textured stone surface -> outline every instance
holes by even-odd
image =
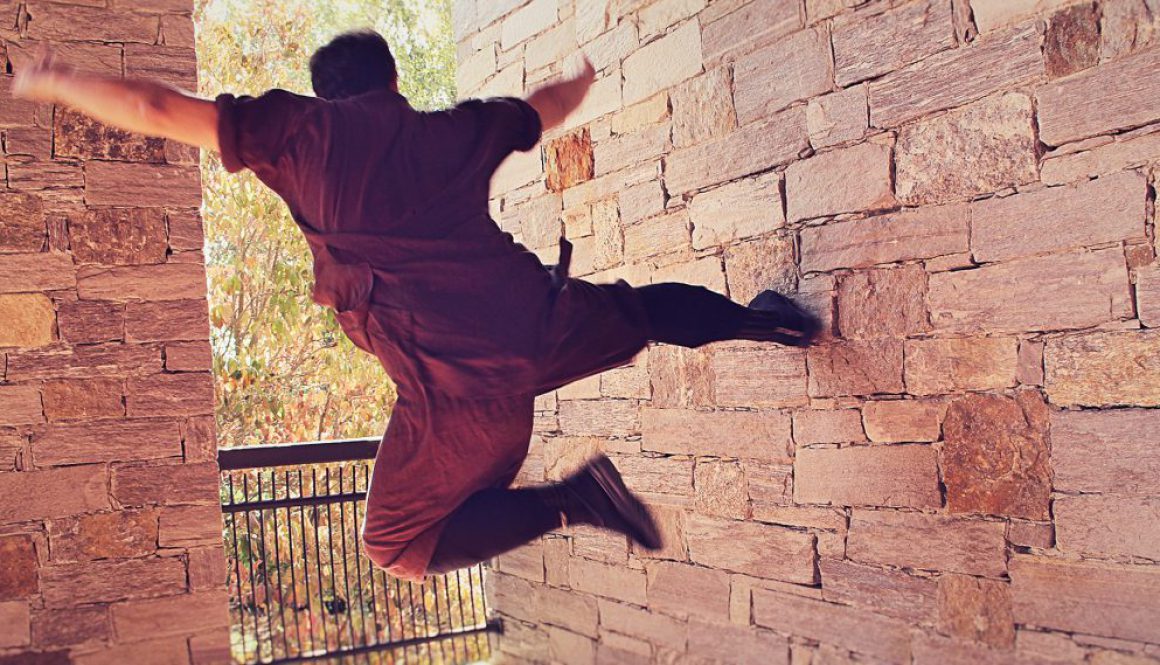
[[[757,240],[735,244],[725,249],[725,268],[729,294],[735,302],[747,304],[763,291],[771,289],[780,293],[793,293],[796,282],[796,273],[794,265],[794,245],[790,236],[775,235]]]
[[[157,543],[160,548],[181,548],[217,545],[221,541],[222,527],[222,519],[219,506],[183,506],[162,508],[159,515],[158,538]]]
[[[0,648],[8,648],[25,647],[30,644],[31,636],[31,628],[30,609],[28,603],[22,602],[0,602]],[[15,660],[22,657],[18,654],[10,660],[0,656],[0,663],[6,660],[13,665],[30,662],[22,658],[19,662]],[[56,660],[57,663],[68,663],[67,655],[62,659]],[[33,660],[33,665],[37,662]]]
[[[193,298],[204,298],[206,290],[205,273],[204,267],[197,264],[166,263],[164,264],[105,268],[99,267],[85,267],[80,270],[77,284],[78,292],[82,299],[123,301],[128,300],[177,300]]]
[[[732,81],[729,68],[717,67],[689,80],[674,88],[671,93],[672,115],[672,139],[674,147],[686,147],[706,140],[723,136],[733,130],[737,124],[737,120],[732,93]]]
[[[788,665],[789,650],[786,638],[773,632],[746,627],[702,622],[693,620],[689,632],[689,645],[688,652],[691,656],[702,659],[712,658],[737,663],[760,663],[772,665]]]
[[[996,395],[970,395],[951,402],[944,423],[944,443],[942,465],[948,508],[951,512],[970,512],[1035,519],[1047,518],[1051,485],[1047,442],[1048,410],[1040,395],[1033,391],[1021,391],[1015,399]]]
[[[155,511],[133,511],[100,513],[59,520],[50,523],[49,535],[54,563],[83,561],[97,559],[139,557],[153,553],[157,549],[158,529],[158,518]]]
[[[1143,324],[1150,328],[1160,328],[1160,263],[1154,263],[1137,270],[1136,275],[1136,292],[1138,317]]]
[[[976,259],[983,262],[1003,260],[1050,251],[1055,251],[1090,245],[1144,238],[1147,196],[1145,179],[1138,174],[1129,172],[1107,176],[1072,187],[1042,189],[1034,192],[980,201],[972,206],[972,250]]]
[[[959,253],[968,250],[969,209],[961,204],[938,207],[926,207],[900,213],[804,228],[801,234],[803,271],[823,271],[838,268],[854,268]]]
[[[1153,491],[1155,478],[1160,474],[1160,411],[1133,409],[1102,411],[1054,411],[1051,416],[1052,462],[1055,489],[1066,492],[1094,492],[1148,494]]]
[[[1099,58],[1100,40],[1099,11],[1093,3],[1086,3],[1063,9],[1051,16],[1047,24],[1044,46],[1045,70],[1049,77],[1062,77],[1095,65]]]
[[[1160,148],[1160,132],[1141,130],[1110,137],[1102,137],[1092,140],[1096,143],[1086,150],[1073,151],[1061,149],[1048,155],[1041,166],[1041,178],[1045,184],[1061,184],[1111,173],[1148,163]]]
[[[1058,497],[1053,503],[1052,511],[1056,526],[1056,548],[1065,552],[1098,557],[1137,557],[1154,561],[1160,558],[1160,533],[1155,529],[1140,527],[1160,521],[1160,498],[1082,495]]]
[[[916,442],[936,441],[940,436],[942,418],[946,407],[941,402],[910,400],[880,400],[866,403],[863,408],[863,419],[866,433],[871,441],[887,443]]]
[[[55,314],[52,301],[46,296],[34,292],[24,294],[0,294],[0,317],[6,322],[0,330],[0,347],[18,347],[29,348],[50,345],[54,339],[54,330]]]
[[[909,660],[910,650],[909,628],[903,622],[879,616],[876,612],[863,610],[783,593],[755,589],[753,593],[754,623],[780,631],[834,644],[892,662],[904,662]]]
[[[54,153],[57,157],[158,163],[165,160],[165,143],[163,139],[141,136],[103,124],[71,109],[60,108],[53,118]]]
[[[164,205],[194,207],[200,202],[200,179],[196,167],[94,161],[86,163],[85,178],[85,196],[87,204],[99,206],[160,206]]]
[[[894,394],[903,392],[903,346],[900,340],[870,340],[845,342],[813,347],[808,351],[809,381],[809,395],[816,397],[824,397],[850,395]]]
[[[216,489],[220,483],[215,462],[195,464],[114,465],[111,476],[111,494],[123,507],[159,504],[211,503],[217,500]]]
[[[79,378],[89,376],[123,376],[130,374],[157,372],[161,370],[160,350],[156,347],[137,345],[101,345],[76,347],[70,351],[47,350],[8,354],[8,380],[21,381],[33,379]]]
[[[801,16],[797,5],[776,0],[755,0],[716,20],[707,23],[703,28],[703,54],[706,63],[717,63],[723,60],[735,60],[740,56],[793,31],[801,26]]]
[[[891,207],[895,202],[893,194],[890,161],[891,152],[889,146],[867,143],[818,155],[807,160],[791,163],[786,172],[787,217],[792,221],[848,212],[877,210]]]
[[[39,465],[58,465],[128,460],[154,459],[181,456],[181,450],[179,429],[175,421],[150,418],[143,419],[109,420],[54,425],[33,439],[33,456]]]
[[[1013,93],[989,98],[939,117],[904,127],[900,132],[895,150],[898,198],[906,204],[917,205],[962,199],[1034,180],[1037,174],[1036,146],[1032,123],[1033,106],[1027,96]]]
[[[924,271],[918,266],[909,266],[897,269],[861,271],[841,278],[838,285],[838,328],[842,337],[852,338],[905,337],[926,331],[928,327],[924,298],[926,279]]]
[[[906,341],[906,356],[905,379],[908,392],[918,395],[942,394],[962,390],[983,390],[1015,386],[1018,363],[1018,343],[1012,338],[988,337],[980,338],[925,339]]]
[[[845,87],[854,82],[876,77],[900,68],[955,45],[950,0],[925,0],[920,2],[909,3],[875,17],[859,20],[855,19],[835,27],[832,35],[836,79],[839,86]]]
[[[1160,355],[1157,351],[1157,333],[1148,332],[1096,333],[1065,337],[1049,341],[1045,350],[1046,384],[1048,397],[1052,403],[1064,406],[1102,406],[1121,405],[1160,406]]]
[[[182,89],[192,91],[197,90],[197,71],[195,49],[183,46],[126,44],[124,52],[124,66],[126,76],[141,77],[159,80]]]
[[[127,386],[126,407],[129,417],[150,416],[186,416],[212,413],[213,395],[212,377],[208,374],[199,373],[165,374],[130,379]]]
[[[577,558],[570,561],[568,577],[570,588],[594,595],[639,605],[643,605],[646,600],[646,574],[642,571]]]
[[[912,622],[928,622],[937,614],[937,584],[928,578],[914,576],[903,572],[823,558],[819,562],[824,600],[867,607],[882,615]]]
[[[589,131],[585,128],[545,143],[544,147],[547,184],[549,190],[557,192],[592,178],[594,174],[592,147]]]
[[[1055,146],[1071,141],[1115,130],[1140,126],[1160,118],[1160,86],[1156,85],[1160,77],[1160,50],[1152,48],[1042,87],[1037,92],[1037,114],[1041,140],[1048,145]]]
[[[692,241],[694,249],[702,249],[738,239],[773,231],[785,225],[778,175],[768,174],[756,178],[742,180],[698,194],[691,201],[689,207],[693,228]]]
[[[796,444],[801,445],[832,443],[857,443],[866,440],[860,415],[856,409],[842,409],[840,410],[802,410],[795,413],[793,419],[793,437]]]
[[[827,95],[811,99],[807,107],[807,121],[811,144],[815,149],[857,140],[863,137],[868,129],[868,110],[865,86],[855,86],[850,88]]]
[[[1160,625],[1160,572],[1154,567],[1137,567],[1075,562],[1016,555],[1011,563],[1013,613],[1016,623],[1033,624],[1051,629],[1080,632],[1091,635],[1132,640],[1155,640],[1155,626]]]
[[[8,193],[0,197],[0,251],[37,252],[41,250],[47,237],[46,219],[42,198],[24,193]]]
[[[95,606],[91,607],[36,611],[33,616],[32,636],[33,644],[67,646],[91,641],[107,639],[110,635],[107,606]]]
[[[44,567],[41,572],[42,590],[47,605],[55,607],[71,606],[99,602],[108,602],[136,598],[146,598],[170,595],[184,592],[186,581],[185,565],[177,558],[151,558],[98,561]],[[131,585],[124,584],[127,579],[134,581]]]
[[[1010,331],[1063,330],[1093,326],[1130,315],[1131,303],[1123,254],[1119,248],[1076,252],[1055,256],[1034,257],[985,266],[972,270],[931,274],[928,284],[928,302],[932,323],[936,329],[955,331]]]
[[[142,342],[207,339],[208,335],[208,306],[205,300],[173,300],[175,301],[131,302],[124,306],[124,333],[127,341]]]
[[[705,517],[693,514],[686,524],[686,535],[691,560],[698,564],[760,577],[802,584],[815,583],[815,566],[814,535],[775,526]]]
[[[28,535],[13,535],[0,537],[0,555],[6,563],[0,570],[0,602],[28,598],[36,595],[39,589],[38,578],[39,563],[33,538]]]
[[[35,254],[0,254],[0,293],[24,293],[74,288],[76,282],[76,274],[73,262],[69,255],[57,252]]]
[[[42,391],[42,399],[46,418],[51,421],[86,418],[109,417],[124,416],[123,396],[124,392],[124,382],[118,379],[99,378],[84,380],[80,379],[45,382]]]
[[[714,350],[709,362],[713,378],[713,390],[717,404],[721,406],[782,407],[803,404],[806,400],[806,356],[800,349],[755,344],[751,346],[721,347]]]
[[[847,541],[847,557],[854,561],[891,566],[957,572],[974,575],[999,576],[1006,571],[1006,561],[1003,523],[973,520],[935,515],[889,511],[873,511],[854,509]],[[923,542],[923,547],[915,547],[914,542]]]
[[[773,166],[790,162],[803,150],[808,147],[808,132],[804,108],[794,107],[776,114],[767,119],[744,126],[720,138],[706,141],[694,146],[674,151],[664,159],[664,181],[668,192],[673,195],[732,180],[742,176],[767,170]]]
[[[1015,628],[1011,610],[1010,586],[1004,582],[976,578],[963,575],[945,575],[938,579],[939,626],[941,631],[958,638],[981,642],[994,647],[1011,648],[1015,642]]]
[[[114,628],[125,640],[144,639],[158,636],[191,634],[216,631],[229,626],[228,604],[226,595],[224,589],[220,592],[207,592],[117,604],[111,609]]]
[[[92,263],[112,265],[161,263],[165,261],[168,247],[166,240],[166,224],[164,212],[158,209],[129,208],[88,209],[85,214],[70,221],[69,227],[72,250],[79,263]]]
[[[672,454],[761,459],[771,461],[788,459],[788,451],[791,447],[789,414],[778,411],[721,411],[711,412],[680,409],[659,409],[645,408],[641,412],[643,450]]]
[[[700,27],[695,19],[684,24],[676,30],[636,51],[623,61],[624,83],[624,103],[629,104],[644,99],[659,91],[682,81],[702,71],[702,43]]]
[[[124,306],[116,303],[79,301],[74,303],[60,303],[57,315],[60,334],[63,339],[73,344],[87,344],[120,340],[124,335]]]
[[[1039,33],[1032,26],[1019,26],[980,37],[967,47],[947,50],[929,57],[920,62],[887,75],[869,85],[871,127],[893,127],[934,112],[960,105],[985,96],[995,91],[1041,76],[1043,71]]]
[[[0,479],[0,518],[6,523],[15,523],[38,519],[61,517],[108,508],[110,504],[107,489],[107,479],[105,469],[99,466],[82,466],[68,468],[3,475]]]
[[[794,501],[801,504],[824,503],[835,505],[864,505],[927,508],[938,508],[941,504],[935,450],[928,446],[857,446],[844,448],[802,449],[796,452],[794,484]]]
[[[705,460],[697,463],[694,469],[694,507],[701,514],[733,519],[745,519],[749,517],[749,497],[747,483],[740,464],[735,462]]]
[[[769,115],[797,101],[815,96],[830,90],[833,85],[833,69],[829,36],[824,29],[807,29],[795,33],[738,59],[734,66],[734,97],[738,121],[743,124]]]

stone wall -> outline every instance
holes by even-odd
[[[655,504],[669,542],[659,554],[635,551],[623,540],[583,528],[562,530],[499,560],[491,579],[491,604],[507,621],[500,647],[512,662],[993,663],[1144,663],[1160,659],[1160,409],[1160,301],[1160,278],[1154,244],[1156,163],[1160,163],[1160,8],[1154,0],[896,0],[888,3],[851,0],[456,0],[461,95],[522,94],[560,71],[565,57],[582,48],[600,71],[589,98],[564,128],[545,137],[544,150],[511,158],[494,183],[493,214],[500,224],[552,262],[561,229],[576,243],[575,272],[597,280],[692,281],[744,302],[765,287],[796,295],[827,321],[825,341],[808,351],[738,342],[693,351],[655,345],[633,365],[567,387],[537,402],[538,431],[524,481],[556,479],[597,449],[611,454],[630,484]]]
[[[228,661],[226,597],[216,467],[197,152],[108,129],[67,110],[12,99],[11,76],[0,76],[0,119],[7,176],[0,197],[0,664],[206,663]],[[99,1],[70,3],[0,2],[0,31],[10,71],[20,69],[47,43],[65,63],[101,73],[154,75],[189,88],[197,85],[190,0]]]

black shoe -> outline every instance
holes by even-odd
[[[748,305],[749,309],[769,315],[765,321],[751,323],[746,326],[746,332],[759,336],[763,340],[774,341],[791,346],[808,347],[821,329],[821,322],[816,316],[801,307],[785,296],[773,290],[765,290],[758,294]],[[765,335],[754,329],[758,328],[765,325]]]
[[[625,534],[635,542],[649,550],[658,550],[664,545],[649,508],[626,487],[620,474],[607,457],[602,454],[591,460],[579,471],[562,482],[574,502],[566,514],[572,522],[588,524]]]

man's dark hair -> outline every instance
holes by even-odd
[[[320,48],[311,56],[310,65],[313,88],[317,96],[326,99],[340,99],[389,88],[394,84],[397,75],[394,58],[385,39],[374,30],[364,29],[342,33]]]

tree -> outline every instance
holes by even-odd
[[[375,358],[358,350],[344,337],[331,312],[314,304],[310,297],[312,277],[310,252],[281,200],[249,173],[227,175],[217,154],[204,153],[202,163],[211,332],[216,378],[219,445],[227,446],[377,435],[384,427],[396,392]],[[308,61],[312,52],[339,31],[368,26],[381,32],[392,46],[400,73],[400,90],[418,108],[438,108],[453,102],[455,49],[450,27],[450,0],[340,0],[322,3],[276,0],[200,0],[195,8],[200,93],[210,97],[222,92],[257,94],[274,87],[310,94]]]

